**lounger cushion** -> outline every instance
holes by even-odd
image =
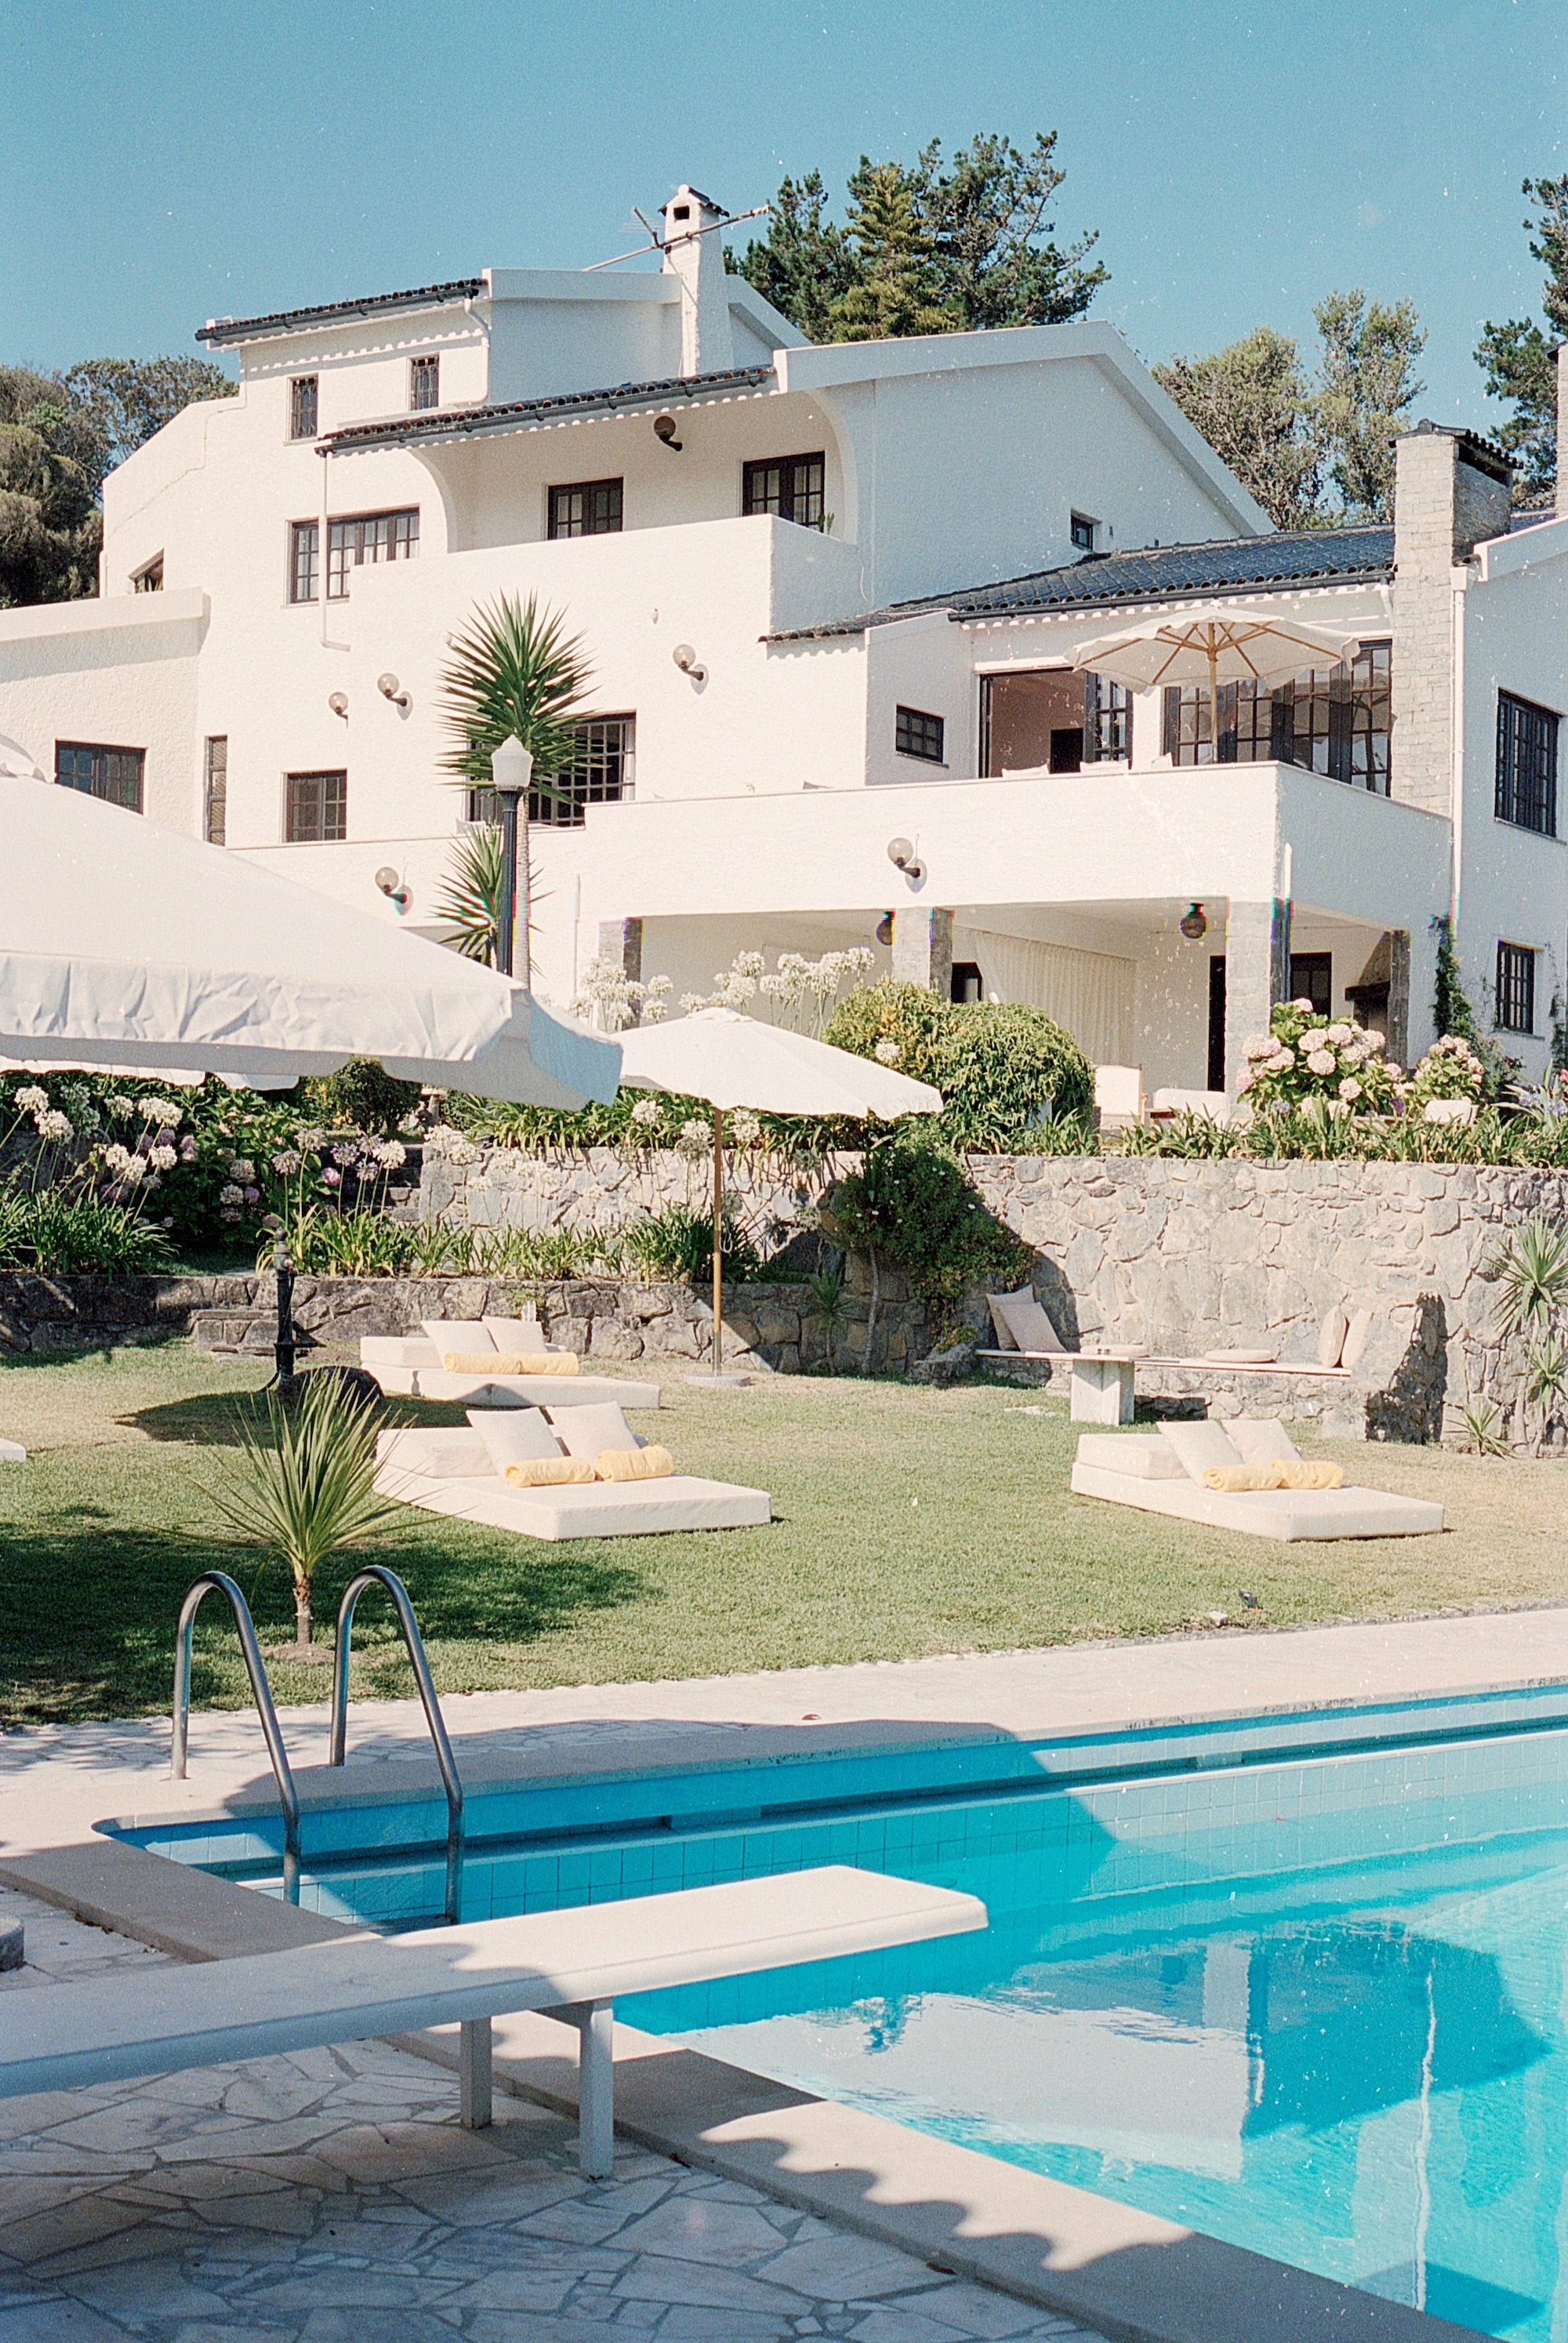
[[[481,1479],[421,1480],[387,1472],[377,1483],[384,1493],[441,1514],[551,1542],[573,1538],[595,1538],[764,1525],[771,1520],[771,1499],[764,1491],[681,1474],[646,1483],[617,1484],[596,1482],[584,1485],[515,1491],[493,1475]]]
[[[619,1405],[602,1404],[595,1406],[553,1408],[549,1413],[552,1429],[568,1454],[594,1459],[606,1450],[631,1451],[638,1445]]]
[[[433,1344],[438,1355],[457,1352],[494,1353],[497,1346],[481,1320],[444,1321],[421,1321],[422,1331]]]
[[[1210,1468],[1229,1469],[1240,1468],[1243,1460],[1219,1422],[1208,1419],[1192,1422],[1161,1422],[1158,1435],[1170,1443],[1190,1480],[1201,1484],[1205,1472]]]
[[[1329,1311],[1322,1323],[1318,1344],[1318,1363],[1327,1371],[1340,1366],[1348,1326],[1347,1315],[1343,1309],[1336,1306]]]
[[[544,1331],[535,1314],[523,1318],[503,1317],[486,1314],[482,1322],[498,1352],[530,1353],[547,1348]]]
[[[644,1448],[608,1449],[600,1452],[594,1463],[595,1478],[604,1483],[624,1483],[656,1480],[669,1477],[674,1472],[673,1459],[668,1450],[661,1445],[651,1444]]]
[[[486,1451],[493,1472],[503,1476],[510,1464],[528,1462],[561,1460],[562,1447],[542,1413],[538,1408],[474,1410],[467,1417]]]
[[[433,1367],[438,1365],[438,1355],[433,1344],[422,1335],[397,1337],[362,1336],[359,1346],[360,1363],[372,1373],[382,1367],[403,1368]]]
[[[1353,1313],[1349,1322],[1339,1363],[1347,1370],[1353,1370],[1360,1363],[1365,1350],[1372,1322],[1372,1311],[1363,1308]]]
[[[1030,1291],[1019,1293],[990,1298],[994,1320],[998,1312],[1020,1351],[1063,1355],[1063,1346],[1047,1313]]]
[[[1258,1419],[1238,1418],[1226,1421],[1224,1431],[1245,1464],[1261,1464],[1274,1461],[1295,1462],[1301,1454],[1279,1419]]]
[[[377,1451],[381,1463],[413,1475],[459,1478],[488,1476],[496,1470],[484,1442],[477,1433],[454,1427],[387,1431],[380,1435]]]
[[[1077,1461],[1104,1472],[1120,1473],[1139,1479],[1181,1480],[1186,1478],[1185,1467],[1171,1447],[1155,1434],[1082,1433],[1078,1443]]]
[[[538,1350],[530,1352],[445,1353],[440,1362],[444,1370],[450,1373],[486,1373],[496,1376],[517,1376],[537,1374],[575,1378],[579,1371],[579,1361],[576,1353],[554,1353]]]
[[[1433,1503],[1360,1486],[1324,1491],[1269,1491],[1232,1493],[1208,1491],[1190,1481],[1144,1482],[1077,1463],[1072,1469],[1070,1486],[1077,1494],[1101,1498],[1216,1527],[1286,1541],[1397,1536],[1440,1533],[1444,1526],[1442,1507]],[[481,1489],[486,1483],[453,1483],[453,1488]]]
[[[1018,1296],[987,1295],[987,1301],[998,1347],[1004,1351],[1015,1351],[1020,1347],[1004,1313],[1003,1303],[1011,1299],[1032,1299],[1032,1289],[1024,1289]]]
[[[1327,1460],[1271,1460],[1264,1463],[1245,1463],[1238,1467],[1207,1468],[1202,1477],[1203,1486],[1208,1490],[1235,1493],[1255,1490],[1336,1490],[1344,1484],[1343,1466]]]

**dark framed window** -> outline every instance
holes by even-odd
[[[314,439],[318,434],[318,377],[312,374],[290,378],[289,423],[290,437],[294,439]]]
[[[165,583],[165,567],[164,557],[161,552],[134,574],[132,580],[133,592],[146,593],[163,591]]]
[[[1304,672],[1271,690],[1251,681],[1221,685],[1218,694],[1219,761],[1276,761],[1293,764],[1386,797],[1390,789],[1392,719],[1390,642],[1366,643],[1352,662]],[[1212,762],[1210,694],[1202,683],[1165,689],[1161,748],[1179,766]]]
[[[1534,1032],[1535,950],[1500,940],[1497,951],[1494,1024],[1498,1031],[1529,1036]]]
[[[944,760],[945,720],[940,716],[900,705],[896,708],[895,747],[898,753],[940,763]]]
[[[1092,552],[1096,548],[1098,523],[1091,518],[1075,510],[1071,512],[1070,518],[1070,536],[1072,546],[1079,550]]]
[[[821,528],[824,524],[825,455],[819,452],[745,463],[743,467],[743,514],[772,514],[807,528]]]
[[[319,522],[308,521],[290,524],[288,596],[290,603],[315,602],[319,593]]]
[[[327,598],[345,598],[349,592],[349,572],[353,568],[411,558],[417,555],[419,538],[419,509],[415,508],[335,518],[328,523]]]
[[[635,715],[628,713],[593,719],[572,726],[573,754],[564,772],[551,779],[552,795],[537,789],[528,793],[529,822],[553,827],[582,827],[588,806],[628,801],[635,795]],[[467,818],[472,822],[499,822],[499,808],[495,790],[477,787],[468,791]]]
[[[1326,1020],[1332,1016],[1332,955],[1327,951],[1292,953],[1290,960],[1290,993],[1292,1000],[1309,999],[1315,1015]]]
[[[1553,711],[1500,690],[1498,699],[1495,793],[1496,819],[1550,837],[1557,834],[1557,772],[1559,715]]]
[[[619,478],[552,487],[548,493],[548,537],[552,539],[621,531],[623,524],[623,482]]]
[[[287,842],[317,842],[346,840],[347,777],[346,769],[289,773],[286,777],[285,836]]]
[[[208,736],[206,741],[204,786],[204,835],[207,842],[221,846],[226,843],[226,787],[227,736]]]
[[[981,1001],[984,997],[983,978],[980,964],[973,961],[954,961],[951,966],[950,997],[954,1004],[970,1004]]]
[[[412,357],[409,363],[409,406],[412,412],[437,408],[440,403],[439,377],[439,357],[436,355]]]
[[[1130,761],[1131,751],[1132,694],[1128,688],[1092,673],[1085,678],[1084,762]]]
[[[136,748],[56,740],[55,749],[55,782],[140,814],[143,809],[146,750]]]

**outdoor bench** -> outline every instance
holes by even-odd
[[[492,2121],[491,2019],[532,2010],[572,2023],[580,2034],[579,2155],[587,2177],[607,2177],[613,2162],[613,2002],[619,1996],[912,1943],[987,1926],[986,1906],[963,1894],[846,1866],[829,1867],[390,1936],[365,1935],[193,1966],[176,1964],[7,1996],[0,2040],[0,2098],[88,2086],[458,2023],[462,2125],[480,2128]]]

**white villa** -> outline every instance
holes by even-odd
[[[537,596],[580,636],[596,671],[569,804],[535,804],[538,983],[563,1003],[596,956],[704,991],[737,952],[872,945],[880,965],[944,989],[1033,1001],[1062,1020],[1097,1062],[1141,1067],[1146,1090],[1233,1091],[1243,1041],[1287,994],[1360,1010],[1406,1061],[1431,1040],[1435,917],[1452,913],[1471,997],[1534,1078],[1546,1068],[1553,1001],[1567,990],[1568,871],[1558,820],[1559,724],[1568,702],[1568,518],[1510,516],[1507,461],[1473,435],[1424,424],[1400,442],[1394,525],[1280,535],[1109,327],[1094,323],[812,347],[721,261],[721,210],[689,186],[668,204],[659,273],[487,270],[469,280],[205,327],[199,339],[239,355],[238,397],[188,408],[108,478],[100,599],[0,612],[0,756],[284,870],[335,898],[439,933],[436,906],[459,825],[483,810],[443,776],[437,687],[448,635],[496,595]],[[1362,635],[1354,665],[1222,694],[1215,759],[1205,690],[1128,693],[1070,666],[1077,646],[1138,617],[1260,604]]]

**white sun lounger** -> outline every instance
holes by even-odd
[[[493,1472],[469,1433],[456,1429],[417,1433],[384,1432],[378,1436],[377,1488],[384,1494],[453,1518],[508,1530],[551,1543],[571,1538],[619,1536],[768,1525],[773,1517],[769,1492],[680,1473],[643,1482],[582,1483],[516,1490]]]
[[[662,1395],[658,1383],[601,1375],[551,1376],[541,1373],[516,1377],[446,1372],[434,1344],[424,1336],[384,1337],[364,1336],[360,1342],[360,1364],[374,1375],[384,1393],[487,1406],[618,1403],[624,1408],[659,1408]]]
[[[1081,1436],[1070,1482],[1072,1493],[1283,1542],[1416,1535],[1442,1532],[1444,1511],[1435,1503],[1353,1485],[1329,1490],[1210,1491],[1181,1470],[1168,1445],[1157,1436],[1093,1434]]]
[[[987,1926],[987,1907],[972,1896],[846,1866],[826,1868],[387,1937],[350,1936],[262,1955],[119,1973],[10,1996],[0,2056],[0,2097],[44,2093],[459,2023],[462,2122],[471,2129],[491,2122],[491,2025],[494,2016],[538,2010],[576,2025],[580,2040],[579,2158],[588,2177],[608,2177],[613,2163],[613,2000],[623,1996],[930,1939]]]

